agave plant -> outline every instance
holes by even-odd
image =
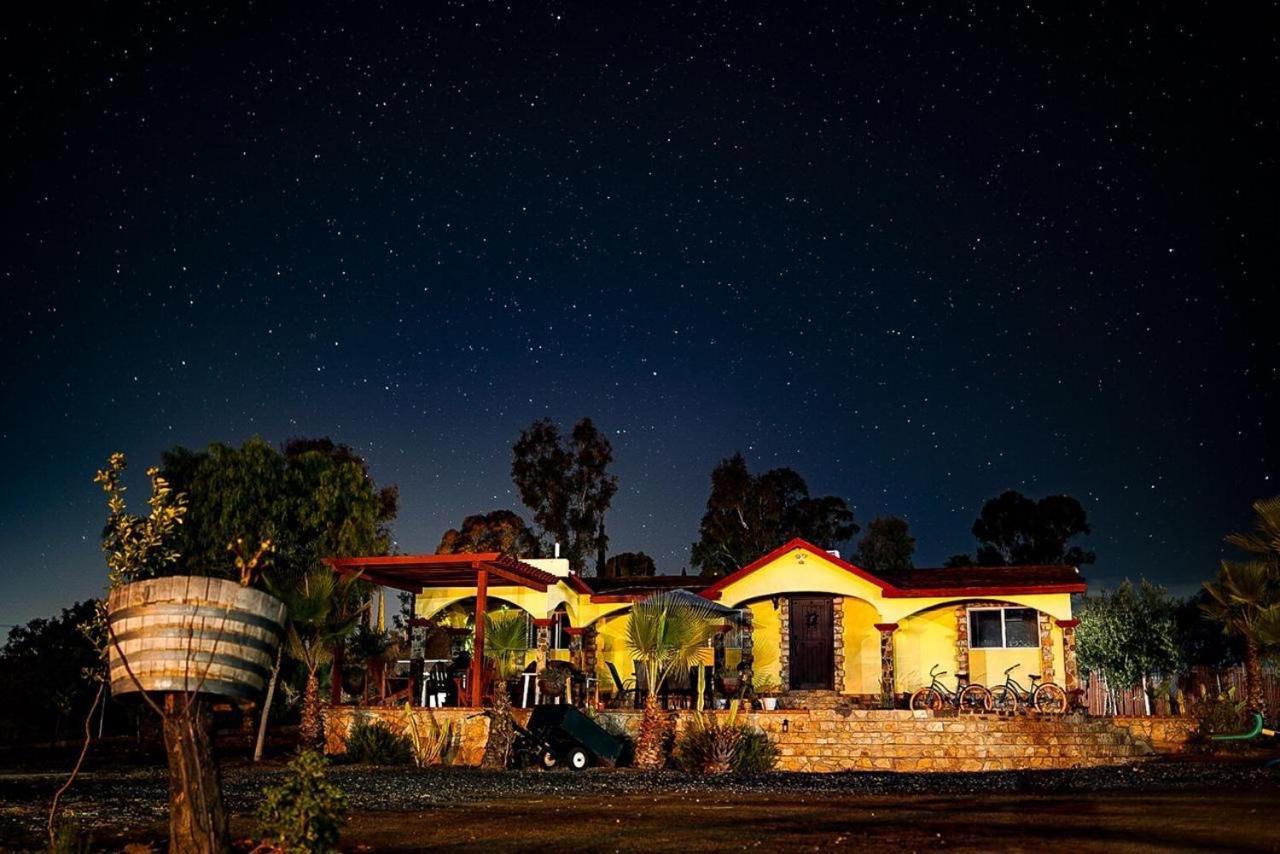
[[[698,663],[703,648],[713,633],[718,620],[714,606],[708,601],[705,606],[688,598],[662,593],[635,604],[632,609],[627,630],[627,648],[645,671],[647,692],[640,730],[635,749],[635,762],[638,768],[659,769],[664,763],[663,745],[665,724],[659,705],[658,693],[665,679],[679,667],[688,668]]]

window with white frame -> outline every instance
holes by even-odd
[[[969,644],[972,649],[997,648],[1023,648],[1039,646],[1039,619],[1036,609],[1009,607],[976,607],[969,610],[970,629]]]

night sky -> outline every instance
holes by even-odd
[[[134,508],[144,508],[143,470],[171,445],[328,435],[364,453],[378,482],[400,484],[399,549],[426,552],[467,513],[520,506],[509,478],[510,443],[532,419],[593,417],[613,441],[621,487],[607,521],[614,551],[647,550],[667,573],[686,565],[716,461],[740,449],[754,470],[794,466],[816,492],[848,498],[860,522],[890,511],[910,518],[922,566],[974,547],[969,529],[984,500],[1007,488],[1078,496],[1093,522],[1093,584],[1146,575],[1185,593],[1215,570],[1223,533],[1248,524],[1250,500],[1278,493],[1277,174],[1280,63],[1274,3],[1080,4],[910,4],[648,3],[630,12],[606,3],[257,4],[236,11],[100,2],[7,4],[0,16],[3,133],[0,364],[0,624],[24,621],[99,592],[106,581],[97,540],[105,509],[91,474],[117,448],[131,458]]]

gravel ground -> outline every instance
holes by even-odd
[[[1108,792],[1163,792],[1208,788],[1235,791],[1280,790],[1280,770],[1265,769],[1254,763],[1152,761],[1128,766],[1060,771],[995,772],[975,774],[854,772],[831,774],[777,773],[746,778],[724,777],[692,777],[676,772],[645,773],[627,770],[485,772],[474,769],[427,769],[350,766],[332,767],[330,777],[347,793],[352,811],[411,811],[516,798],[559,798],[660,795],[717,796],[772,794],[841,796],[856,795],[1076,794]],[[164,820],[167,792],[164,768],[113,771],[102,770],[81,775],[64,802],[83,825],[124,825]],[[6,830],[40,828],[50,795],[65,780],[61,774],[39,773],[0,774],[0,840]],[[256,809],[261,789],[279,777],[280,767],[231,766],[223,769],[225,797],[232,813],[251,813]]]

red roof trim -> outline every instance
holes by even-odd
[[[562,579],[576,592],[580,594],[590,594],[593,592],[590,586],[577,574],[572,573]]]
[[[886,598],[918,598],[988,596],[1009,596],[1064,593],[1084,593],[1087,589],[1087,585],[1081,582],[1072,584],[1017,586],[1012,585],[998,586],[987,585],[983,586],[928,588],[913,588],[906,590],[886,590],[882,595]]]
[[[336,572],[345,573],[359,572],[369,582],[399,589],[412,590],[429,586],[433,578],[438,581],[447,576],[450,586],[472,572],[487,569],[500,579],[495,586],[518,585],[542,591],[558,581],[559,577],[501,553],[500,552],[447,554],[371,556],[367,557],[326,557],[322,561]]]
[[[796,549],[802,549],[818,556],[840,568],[881,588],[883,598],[917,598],[1024,595],[1085,592],[1087,587],[1083,580],[1078,582],[1028,585],[1010,584],[977,584],[968,586],[914,587],[902,588],[828,552],[803,539],[796,538],[719,580],[702,591],[700,595],[712,600],[720,599],[724,589]]]
[[[889,595],[889,591],[898,589],[867,571],[831,554],[815,545],[800,538],[796,538],[721,579],[701,592],[703,596],[710,599],[718,598],[721,590],[796,549],[801,549],[814,554],[832,563],[838,567],[885,590],[885,595]]]

